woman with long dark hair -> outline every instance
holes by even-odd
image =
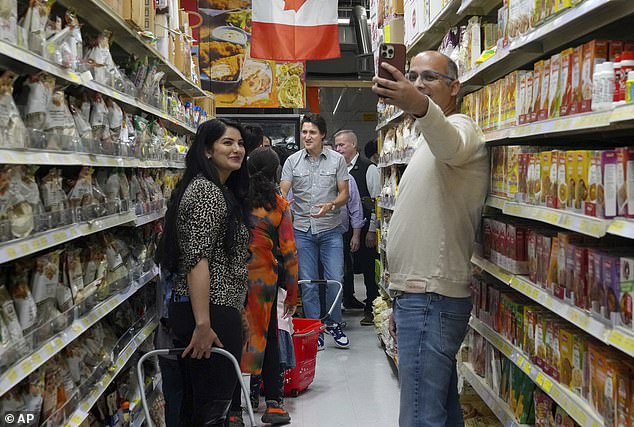
[[[252,235],[250,246],[251,256],[248,265],[248,299],[245,313],[249,328],[246,348],[242,358],[242,370],[253,375],[262,374],[267,407],[261,421],[268,424],[285,424],[290,422],[290,415],[282,408],[283,374],[280,368],[280,349],[278,339],[278,332],[276,299],[278,292],[278,277],[283,277],[286,294],[283,317],[288,318],[294,314],[298,291],[297,276],[297,254],[289,204],[277,192],[276,184],[279,161],[277,154],[271,149],[260,147],[251,152],[248,161],[248,167],[251,178],[249,201],[252,208],[249,221]],[[235,388],[229,427],[242,426],[239,387]]]
[[[182,180],[172,194],[165,219],[165,228],[159,248],[159,261],[163,269],[175,274],[172,297],[169,307],[169,325],[177,338],[174,345],[186,347],[181,359],[185,386],[182,408],[181,426],[223,426],[229,408],[232,394],[238,380],[230,362],[222,356],[211,353],[212,346],[222,347],[240,360],[242,349],[242,311],[247,293],[247,264],[250,235],[246,222],[248,218],[247,198],[249,193],[249,178],[246,163],[246,155],[241,128],[237,123],[221,119],[213,119],[199,126],[195,139],[186,156],[186,169]]]

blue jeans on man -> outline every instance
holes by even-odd
[[[452,298],[433,293],[403,293],[394,298],[393,311],[396,324],[397,342],[399,358],[399,374],[401,399],[399,421],[400,427],[460,427],[464,425],[457,387],[456,355],[467,332],[472,305],[471,298]]]
[[[295,229],[294,231],[298,257],[298,274],[300,280],[319,280],[319,262],[321,261],[323,267],[324,279],[342,282],[344,272],[342,252],[343,248],[343,241],[339,226],[324,232],[313,234],[310,229],[306,232]],[[302,288],[302,300],[305,317],[316,319],[321,317],[321,309],[319,299],[319,286],[315,284],[304,284]],[[327,324],[340,323],[342,319],[341,310],[341,300],[336,304],[330,317],[326,322]],[[326,295],[326,305],[325,310],[329,309],[335,300],[338,289],[328,285]]]

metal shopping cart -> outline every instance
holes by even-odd
[[[243,381],[239,363],[233,355],[224,349],[214,347],[211,351],[229,359],[232,363],[239,380],[247,407],[250,423],[252,427],[256,426],[255,419],[249,396],[249,390]],[[151,357],[160,356],[178,355],[184,351],[184,348],[178,348],[174,349],[159,349],[151,351],[141,356],[137,364],[137,377],[140,385],[144,384],[143,371],[143,365],[144,361]],[[145,394],[141,392],[141,401],[146,420],[147,427],[154,427]]]
[[[342,294],[342,283],[332,280],[301,280],[298,285],[313,284],[319,284],[320,305],[322,310],[320,314],[320,319],[297,318],[293,318],[294,333],[292,337],[296,362],[295,368],[290,369],[285,372],[284,383],[284,394],[295,397],[307,389],[314,379],[316,364],[317,345],[318,333],[325,329],[325,325],[323,322],[329,319],[337,303],[341,300]],[[325,312],[327,288],[329,286],[338,286],[337,294],[333,303],[327,312]]]

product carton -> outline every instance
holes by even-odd
[[[516,102],[517,102],[516,110],[517,114],[517,120],[516,124],[524,124],[526,119],[525,103],[526,93],[526,71],[518,71],[518,78],[519,82],[518,85],[518,89]]]
[[[608,60],[614,63],[616,55],[621,55],[624,50],[623,51],[624,45],[624,41],[620,40],[610,40],[609,43],[609,49]]]
[[[559,319],[552,317],[547,321],[546,332],[546,346],[547,354],[545,372],[557,381],[560,381],[560,370],[559,372],[560,360],[559,331],[562,325]]]
[[[423,13],[427,10],[424,6],[424,2],[419,0],[405,0],[404,5],[405,33],[405,44],[409,46],[423,29],[420,26],[423,20]]]
[[[537,266],[538,262],[537,245],[537,234],[534,230],[530,229],[527,236],[527,253],[529,272],[529,280],[534,283],[538,282],[537,281]]]
[[[561,85],[560,81],[561,69],[561,54],[556,54],[551,57],[550,62],[550,73],[548,99],[548,118],[555,118],[559,117],[561,102]]]
[[[509,38],[511,42],[521,34],[520,29],[522,25],[523,12],[521,0],[509,0]]]
[[[602,254],[598,249],[588,248],[588,277],[589,285],[588,283],[589,292],[588,290],[591,311],[597,314],[601,314],[602,310],[601,311],[602,306],[605,306],[605,291],[603,286],[602,271]]]
[[[574,362],[573,364],[574,342],[574,330],[563,327],[559,329],[559,349],[560,355],[558,368],[560,376],[559,382],[571,390],[574,383],[572,379]]]
[[[604,194],[602,196],[599,191],[597,195],[598,202],[600,205],[603,196],[603,210],[605,218],[614,218],[617,214],[617,189],[616,185],[617,179],[617,153],[613,150],[607,150],[602,152],[601,157],[601,167],[602,173]]]
[[[606,308],[603,315],[608,319],[610,319],[614,316],[618,316],[619,310],[620,282],[619,276],[620,274],[620,257],[609,254],[604,254],[602,257],[602,270],[603,288],[606,294]]]
[[[565,267],[566,271],[565,292],[565,298],[568,299],[573,300],[573,295],[575,288],[575,276],[574,272],[575,264],[575,253],[579,245],[577,242],[573,243],[569,242],[566,247],[565,254]]]
[[[551,170],[553,159],[553,151],[545,151],[540,153],[541,159],[541,188],[540,205],[545,206],[547,205],[547,200],[552,197],[552,187]]]
[[[550,293],[554,293],[559,288],[558,281],[559,240],[558,238],[553,238],[551,242],[551,249],[548,269],[547,280],[547,288]]]
[[[617,202],[617,216],[628,216],[628,196],[626,187],[627,179],[626,175],[628,162],[629,149],[626,147],[620,147],[615,150],[617,155],[616,172]]]
[[[590,167],[588,175],[588,196],[584,204],[584,213],[589,216],[603,218],[603,213],[604,189],[602,175],[602,151],[596,150],[592,152]]]
[[[620,316],[620,324],[629,328],[632,326],[632,300],[634,293],[634,258],[630,257],[620,257],[620,296],[619,300]]]
[[[553,238],[552,234],[548,233],[549,234],[544,233],[541,237],[541,246],[542,248],[540,261],[538,267],[538,284],[543,288],[548,288],[548,270],[550,263],[550,257],[552,250],[552,242]]]
[[[547,365],[546,362],[550,350],[547,349],[546,340],[546,335],[548,319],[550,318],[550,314],[545,314],[536,318],[535,329],[535,337],[534,341],[536,347],[534,352],[535,356],[535,363],[541,368],[545,370]]]
[[[587,347],[588,345],[586,336],[581,332],[575,331],[573,338],[573,358],[572,362],[573,364],[571,388],[578,396],[587,397],[588,387],[588,376]]]
[[[535,353],[535,330],[538,314],[538,307],[530,305],[524,305],[524,337],[523,342],[521,347],[523,351],[527,353],[532,360],[534,360]]]
[[[520,124],[525,124],[531,122],[530,118],[532,109],[533,83],[533,72],[528,70],[525,74],[525,79],[526,87],[523,100],[522,110],[523,114],[520,118]]]
[[[559,90],[561,97],[560,116],[565,116],[570,114],[572,102],[572,58],[574,50],[571,48],[563,51],[561,54],[561,63],[560,86]]]
[[[575,212],[582,213],[584,212],[584,206],[589,197],[589,189],[588,184],[590,179],[589,176],[592,158],[592,152],[588,150],[576,150],[577,161],[576,163],[577,167],[574,204],[573,208]]]
[[[545,61],[541,60],[534,64],[533,83],[533,93],[532,100],[533,104],[530,121],[534,122],[538,120],[542,104],[542,96],[543,76],[545,72],[544,67]]]
[[[594,68],[597,63],[604,62],[608,56],[608,42],[605,40],[594,40],[587,43],[583,46],[582,82],[582,99],[581,112],[587,112],[592,110],[591,106],[592,104],[593,78]]]
[[[558,197],[558,175],[559,157],[565,155],[565,152],[556,150],[553,150],[551,156],[550,168],[548,172],[549,176],[548,182],[549,188],[546,197],[546,206],[552,208],[559,208]]]
[[[531,200],[531,204],[539,204],[541,199],[541,190],[542,192],[541,183],[541,158],[540,153],[533,153],[531,157],[532,166],[532,191],[530,192]],[[529,177],[531,172],[529,171]]]
[[[627,161],[625,169],[625,188],[627,208],[627,216],[630,218],[634,218],[634,147],[627,147]]]
[[[506,1],[504,4],[498,11],[497,27],[498,37],[498,49],[502,49],[508,47],[509,41],[509,9]]]
[[[557,208],[561,209],[565,209],[569,191],[567,182],[566,177],[566,170],[567,152],[563,151],[558,151],[557,162],[557,204]]]
[[[559,232],[557,235],[558,258],[557,263],[557,281],[558,287],[553,290],[554,295],[560,299],[564,299],[566,295],[567,281],[572,279],[571,273],[567,269],[567,261],[568,246],[580,242],[581,238],[580,235],[569,232]],[[570,283],[570,287],[572,288],[572,283]]]
[[[566,202],[565,209],[567,210],[574,211],[574,203],[576,191],[577,177],[577,151],[567,151],[566,154]]]
[[[525,203],[528,202],[528,172],[530,160],[530,153],[521,153],[519,156],[519,171],[518,192],[515,199],[516,201]]]
[[[628,366],[622,366],[617,372],[616,396],[617,396],[616,416],[615,423],[616,426],[632,426],[631,422],[630,403],[633,398],[630,386],[630,377],[632,373],[632,365]]]
[[[588,293],[588,248],[581,246],[576,246],[574,255],[575,259],[573,275],[574,304],[578,307],[584,309],[590,308]]]
[[[571,98],[569,114],[576,114],[581,112],[583,98],[582,85],[582,70],[584,54],[584,50],[583,46],[574,47],[571,57]]]
[[[603,345],[599,344],[591,343],[588,345],[590,370],[589,399],[589,404],[599,413],[603,415],[606,404],[606,381],[608,373],[608,353]]]
[[[542,77],[541,78],[540,101],[540,106],[538,116],[538,120],[540,121],[548,119],[549,109],[549,85],[551,74],[550,72],[551,68],[551,60],[549,59],[544,61]]]

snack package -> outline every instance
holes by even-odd
[[[40,180],[40,191],[45,211],[51,214],[51,225],[53,228],[68,224],[70,220],[67,210],[68,208],[68,199],[63,189],[61,171],[58,169],[52,169]]]
[[[79,175],[73,187],[68,196],[70,207],[74,209],[81,207],[89,206],[95,203],[95,199],[93,193],[93,185],[92,181],[93,169],[89,167],[82,167]]]
[[[13,44],[17,44],[17,0],[0,0],[0,40],[4,40]]]
[[[25,28],[28,33],[28,48],[33,52],[43,57],[46,38],[46,28],[51,8],[46,0],[33,0],[29,2],[29,7],[22,21],[20,26]]]
[[[48,110],[53,93],[55,82],[53,77],[44,73],[39,73],[31,76],[25,84],[29,89],[28,97],[25,112],[25,124],[28,129],[43,131],[46,127]],[[34,139],[32,142],[33,148],[45,148],[43,141]]]
[[[114,145],[108,122],[108,109],[101,95],[97,93],[94,96],[91,108],[90,117],[90,123],[92,127],[94,140],[98,141],[101,149],[100,154],[114,154]]]
[[[48,141],[47,149],[52,150],[58,150],[77,151],[78,139],[78,134],[74,119],[71,113],[63,90],[56,90],[50,99],[45,129],[47,133]]]
[[[10,72],[4,72],[0,77],[0,146],[10,148],[24,148],[26,140],[26,129],[12,95],[13,93],[13,83],[15,75]],[[0,16],[0,29],[2,20]]]
[[[84,287],[83,274],[81,258],[81,249],[70,247],[63,253],[63,267],[64,281],[70,289],[75,300],[77,295]]]
[[[10,285],[11,295],[13,299],[20,324],[24,332],[30,332],[37,324],[37,307],[29,288],[29,278],[30,266],[21,261],[16,263],[13,271],[10,277]]]
[[[120,79],[121,77],[119,72],[113,60],[109,49],[110,41],[112,37],[112,33],[105,29],[97,38],[95,46],[87,52],[86,62],[92,66],[94,79],[99,83],[112,87],[116,78]]]
[[[9,204],[7,212],[11,225],[11,233],[14,238],[23,238],[31,234],[36,227],[36,219],[40,220],[43,209],[40,199],[39,190],[34,177],[34,170],[28,171],[26,165],[18,165],[10,168],[10,173]],[[42,228],[38,222],[38,228]]]
[[[35,259],[35,269],[31,278],[31,291],[36,303],[40,303],[48,299],[55,299],[59,280],[59,271],[61,251],[57,250],[40,256]]]
[[[124,120],[124,114],[121,108],[111,99],[107,98],[105,101],[108,112],[108,123],[110,128],[110,132],[113,140],[117,143],[119,143],[121,139],[121,135],[122,127]],[[113,154],[119,154],[118,152]]]
[[[9,365],[15,360],[16,356],[21,356],[27,351],[22,329],[14,303],[4,283],[0,285],[0,312],[1,332],[0,353],[3,357],[0,358],[0,365],[5,366]],[[6,271],[1,272],[6,274]]]

